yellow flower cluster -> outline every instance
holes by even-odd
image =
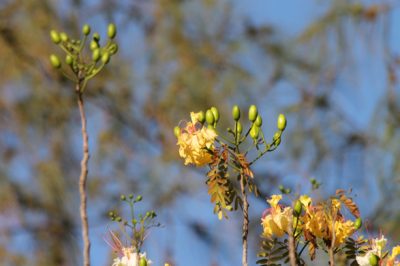
[[[286,207],[282,209],[278,203],[282,199],[282,195],[272,195],[271,199],[267,201],[270,205],[269,213],[262,218],[263,237],[270,238],[273,236],[280,237],[284,236],[284,234],[288,232],[290,224],[293,218],[293,211],[291,207]]]
[[[185,165],[189,164],[193,164],[197,166],[202,166],[207,164],[212,161],[212,156],[209,151],[214,149],[214,142],[217,135],[214,130],[205,127],[198,122],[199,113],[195,113],[191,112],[191,122],[186,123],[186,127],[182,128],[180,133],[177,138],[178,138],[177,145],[179,145],[179,155],[185,159]]]
[[[292,220],[292,229],[297,231],[301,230],[314,237],[330,241],[334,241],[334,247],[338,247],[340,245],[355,232],[354,222],[350,220],[345,220],[343,216],[340,213],[341,204],[339,200],[335,199],[331,199],[329,207],[319,204],[313,206],[311,198],[305,195],[301,196],[299,200],[305,210],[300,217],[293,217],[293,209],[290,207],[282,207],[277,203],[282,199],[282,195],[273,195],[269,200],[267,200],[271,207],[266,215],[262,219],[263,237],[270,238],[274,236],[277,237],[282,237],[288,233]]]
[[[339,200],[333,198],[330,203],[330,207],[322,205],[322,204],[314,206],[307,206],[305,215],[301,218],[303,226],[303,230],[307,231],[316,237],[319,238],[330,241],[334,241],[333,246],[337,247],[345,242],[345,240],[353,234],[356,230],[353,221],[349,220],[345,220],[343,216],[340,213],[341,204]]]

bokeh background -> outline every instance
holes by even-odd
[[[264,133],[272,138],[277,114],[285,113],[289,122],[281,146],[258,162],[254,171],[263,196],[250,199],[251,217],[250,264],[254,266],[259,242],[261,212],[267,207],[264,197],[277,192],[280,184],[292,189],[294,193],[310,193],[310,178],[315,178],[323,185],[311,195],[322,200],[334,193],[337,188],[351,189],[366,224],[365,234],[370,237],[382,233],[393,241],[400,241],[400,92],[398,80],[400,64],[400,3],[394,0],[326,0],[279,1],[269,0],[128,0],[124,1],[98,0],[0,0],[0,265],[81,265],[81,240],[77,181],[79,176],[81,153],[80,121],[72,84],[51,68],[48,59],[50,53],[63,54],[49,39],[49,30],[54,29],[79,37],[82,24],[88,23],[105,38],[106,25],[113,21],[118,27],[119,52],[102,73],[90,82],[85,94],[91,154],[89,173],[89,217],[93,265],[110,265],[113,255],[104,239],[109,229],[119,228],[107,218],[107,212],[116,207],[120,193],[144,195],[144,203],[138,206],[140,210],[154,209],[163,227],[152,231],[144,248],[156,266],[168,260],[178,266],[239,265],[241,256],[240,213],[232,213],[228,221],[219,221],[212,211],[205,185],[205,169],[185,167],[179,157],[172,129],[182,119],[188,119],[189,112],[218,106],[222,115],[221,129],[230,123],[231,106],[236,103],[244,110],[251,104],[257,104],[264,119]]]

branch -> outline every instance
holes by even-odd
[[[242,239],[242,262],[243,266],[248,266],[247,257],[247,251],[248,245],[247,243],[249,220],[248,212],[249,206],[246,193],[245,186],[245,175],[241,171],[240,178],[241,191],[243,203],[243,218]]]
[[[86,117],[84,109],[84,102],[82,96],[81,86],[81,82],[76,83],[76,90],[78,101],[79,110],[81,119],[81,125],[83,144],[83,157],[81,163],[81,171],[79,181],[80,205],[80,213],[82,225],[82,235],[84,244],[83,249],[83,254],[84,266],[90,266],[90,246],[89,233],[87,212],[86,201],[87,203],[86,184],[88,173],[89,150],[88,139],[88,135],[86,125]]]

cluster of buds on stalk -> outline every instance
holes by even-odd
[[[109,63],[111,57],[117,53],[118,49],[118,44],[114,41],[117,31],[115,24],[109,24],[107,34],[108,37],[106,43],[102,46],[100,42],[101,40],[99,33],[95,32],[90,38],[91,29],[89,25],[85,24],[82,28],[82,37],[79,39],[72,39],[64,32],[59,32],[55,30],[50,30],[50,37],[53,43],[59,46],[65,53],[64,60],[61,60],[59,56],[55,54],[51,54],[49,58],[51,65],[55,68],[60,70],[62,74],[76,83],[84,82],[80,88],[83,92],[86,82],[95,76],[103,69],[105,65]],[[86,47],[88,45],[89,55],[84,53]]]

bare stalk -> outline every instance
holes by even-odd
[[[294,219],[290,218],[288,229],[289,243],[289,254],[290,264],[291,266],[295,266],[297,265],[296,262],[295,247],[295,243],[293,229],[291,225],[293,224],[293,220]]]
[[[334,256],[334,245],[336,240],[335,225],[336,215],[334,215],[334,218],[332,220],[332,235],[331,244],[329,248],[329,264],[330,266],[334,266],[335,265]]]
[[[76,83],[76,90],[81,121],[81,127],[83,143],[83,157],[81,161],[81,171],[79,181],[80,205],[80,213],[82,226],[83,248],[83,254],[84,266],[90,266],[90,250],[89,229],[88,224],[87,209],[86,205],[87,201],[86,184],[88,173],[89,150],[88,139],[88,135],[86,125],[86,117],[84,107],[84,103],[81,90],[81,82]]]
[[[240,181],[242,198],[243,202],[243,217],[242,238],[242,265],[244,266],[248,266],[247,257],[247,256],[248,250],[247,252],[248,246],[247,240],[248,234],[249,219],[248,212],[249,206],[247,198],[247,196],[245,188],[245,177],[243,173],[241,173]]]

